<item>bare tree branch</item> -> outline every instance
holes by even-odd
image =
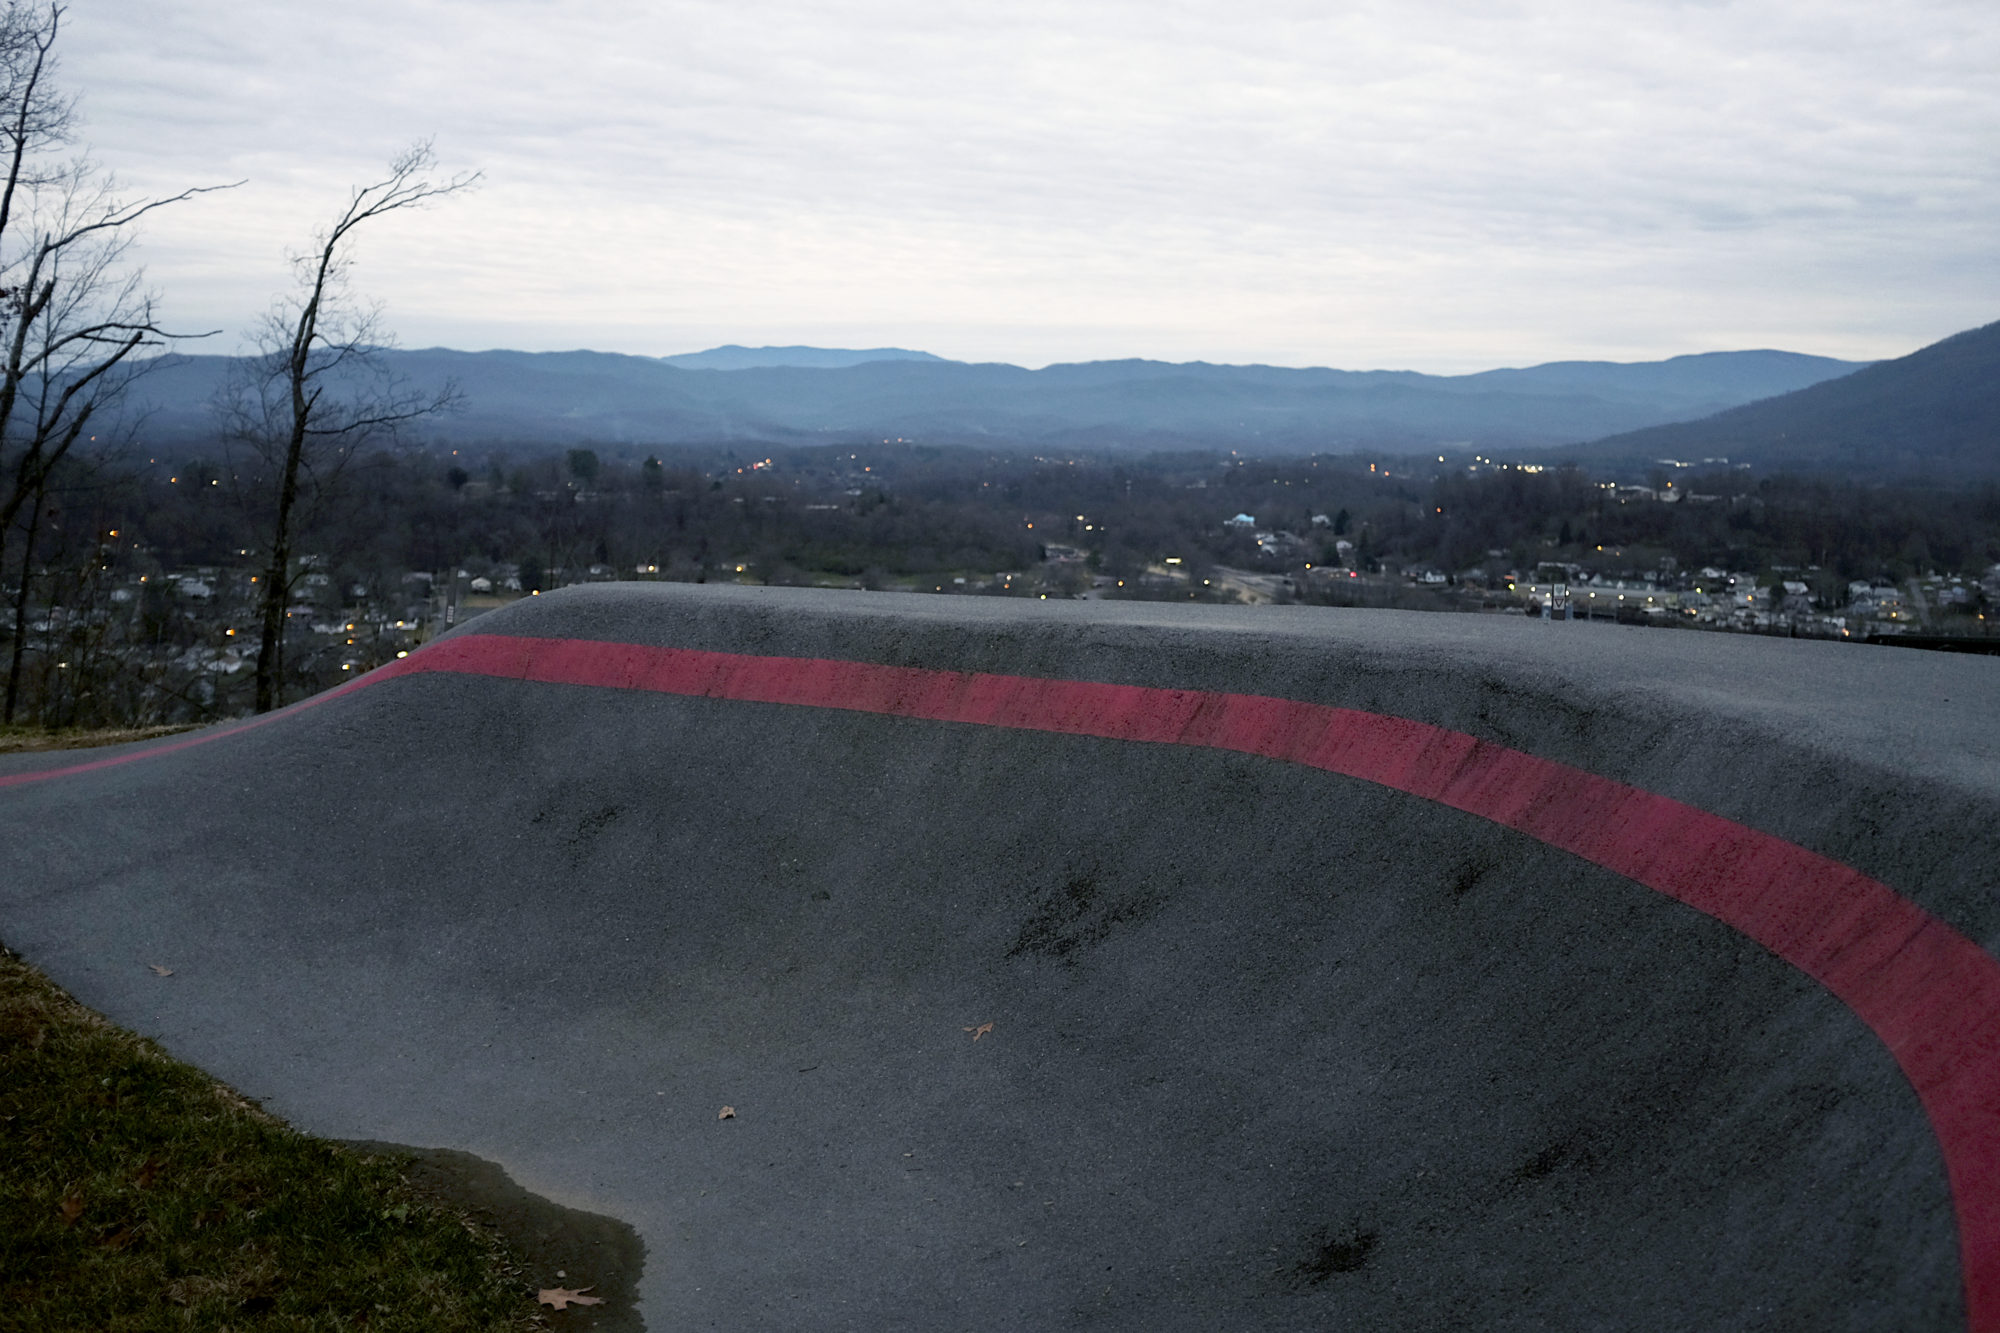
[[[175,337],[155,318],[155,300],[126,260],[136,225],[154,210],[233,186],[197,187],[164,198],[121,198],[114,180],[81,155],[56,157],[71,141],[75,104],[50,83],[56,64],[53,53],[65,12],[61,4],[10,0],[0,12],[0,235],[0,480],[0,558],[7,534],[25,507],[39,513],[52,476],[95,421],[103,420],[138,369],[134,354]],[[31,569],[24,559],[16,604],[18,618]],[[9,673],[8,711],[17,692],[18,661]]]
[[[247,181],[239,180],[221,185],[189,188],[175,195],[117,207],[100,218],[78,226],[64,235],[50,238],[45,244],[51,252],[66,248],[98,232],[128,227],[149,212],[205,194],[238,188]]]
[[[51,2],[44,20],[37,5],[31,17],[28,7],[12,0],[0,18],[0,105],[7,109],[7,122],[0,136],[7,144],[8,166],[4,189],[0,189],[0,238],[4,236],[12,215],[16,191],[21,185],[36,183],[36,178],[25,170],[30,153],[67,140],[73,126],[74,99],[52,96],[43,89],[43,80],[52,65],[50,54],[59,31],[63,8]]]
[[[376,353],[390,341],[378,332],[377,311],[350,307],[343,299],[350,237],[363,223],[471,189],[482,179],[477,171],[439,178],[432,143],[422,139],[392,160],[385,178],[353,189],[346,207],[308,252],[292,257],[299,287],[266,314],[248,376],[227,388],[217,408],[229,436],[271,471],[270,541],[264,578],[256,688],[256,710],[264,712],[281,704],[284,611],[293,580],[292,551],[302,520],[311,514],[306,486],[323,495],[334,483],[359,444],[409,422],[451,409],[459,401],[455,386],[429,398],[412,392],[389,376]]]

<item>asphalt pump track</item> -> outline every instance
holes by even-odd
[[[604,585],[517,601],[352,684],[264,718],[107,753],[0,761],[0,936],[84,1000],[317,1133],[476,1154],[558,1204],[629,1223],[646,1247],[636,1313],[664,1329],[2000,1329],[2000,660],[1484,616],[1035,602],[668,585]]]

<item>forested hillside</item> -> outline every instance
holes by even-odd
[[[1695,421],[1646,429],[1600,441],[1577,454],[1592,460],[1725,457],[1771,469],[1787,466],[1852,476],[2000,479],[2000,322],[1955,335],[1903,358],[1874,364],[1851,374]]]

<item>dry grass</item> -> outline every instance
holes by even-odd
[[[0,948],[0,1285],[0,1332],[119,1333],[141,1330],[419,1331],[526,1330],[543,1324],[496,1238],[412,1191],[395,1158],[366,1156],[298,1133],[211,1079],[85,1008],[15,956]]]
[[[52,731],[14,726],[0,728],[0,754],[90,748],[148,740],[196,729],[197,723],[139,728],[75,729]]]

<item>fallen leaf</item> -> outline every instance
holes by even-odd
[[[720,1110],[718,1114],[718,1120],[723,1120],[736,1118],[736,1112],[733,1106],[725,1105]]]
[[[974,1027],[964,1027],[963,1031],[971,1033],[974,1043],[983,1036],[991,1033],[994,1028],[994,1023],[989,1021]]]
[[[84,1209],[85,1203],[80,1190],[73,1188],[61,1201],[58,1210],[65,1227],[72,1225],[80,1216]]]
[[[150,1188],[164,1163],[158,1157],[149,1157],[142,1165],[134,1179],[134,1187],[142,1190]]]
[[[540,1289],[537,1303],[550,1306],[557,1310],[564,1310],[570,1305],[594,1306],[606,1303],[601,1299],[583,1294],[594,1288],[572,1290],[564,1288]]]
[[[156,963],[149,965],[150,970],[160,977],[169,977],[175,974],[173,970]]]
[[[123,1226],[112,1233],[101,1238],[98,1243],[101,1247],[113,1250],[121,1250],[131,1244],[135,1237],[135,1233],[130,1226]]]

